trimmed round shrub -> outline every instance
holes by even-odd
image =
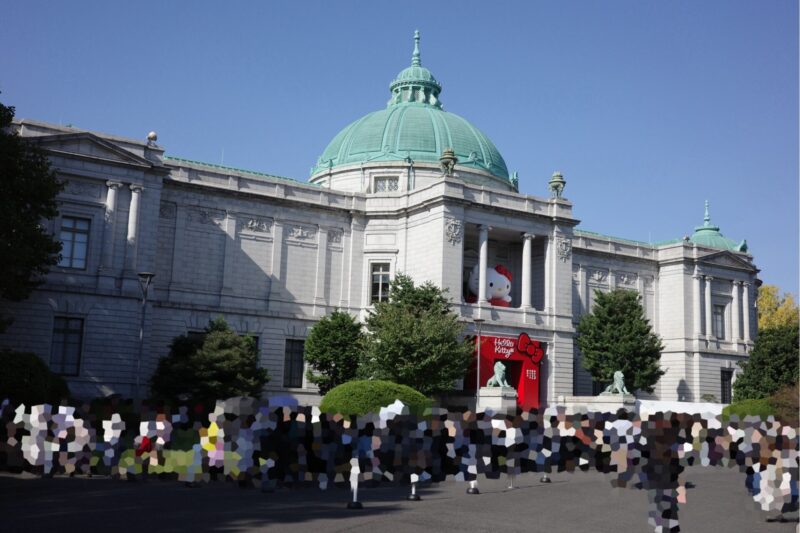
[[[736,415],[741,421],[747,416],[759,416],[762,420],[766,420],[769,415],[775,415],[774,409],[767,397],[760,399],[743,400],[739,402],[733,403],[723,408],[722,414],[724,419],[729,419],[732,415]]]
[[[357,380],[342,384],[332,389],[323,397],[320,407],[320,411],[333,414],[337,413],[348,415],[363,415],[371,412],[376,413],[383,407],[387,406],[399,400],[408,406],[411,413],[421,415],[431,404],[430,400],[419,392],[407,386],[387,381],[375,380]]]
[[[29,352],[17,352],[3,348],[0,352],[0,366],[3,370],[0,374],[0,402],[7,397],[15,405],[22,403],[28,406],[43,403],[58,404],[62,399],[69,397],[69,389],[63,378],[51,372],[47,365],[36,354]]]

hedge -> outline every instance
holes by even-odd
[[[759,416],[762,420],[766,420],[768,416],[775,414],[774,409],[768,398],[761,399],[757,399],[743,400],[739,402],[733,403],[725,407],[722,412],[723,419],[729,419],[732,415],[736,415],[742,421],[746,416]]]
[[[320,407],[321,412],[349,415],[363,415],[371,412],[376,413],[383,407],[388,406],[398,399],[409,407],[411,413],[420,415],[431,406],[431,401],[421,393],[407,386],[387,381],[375,380],[357,380],[342,384],[332,389],[323,397]]]
[[[744,400],[727,405],[722,411],[723,419],[727,420],[734,414],[738,416],[740,420],[747,416],[759,416],[765,421],[770,414],[784,424],[798,427],[799,422],[798,417],[798,397],[799,393],[797,385],[791,385],[782,388],[773,395],[765,398]]]

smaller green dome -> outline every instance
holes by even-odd
[[[702,246],[740,252],[747,252],[747,246],[746,239],[738,243],[722,235],[719,227],[711,224],[709,212],[709,204],[706,200],[705,207],[704,225],[695,227],[694,232],[689,241],[695,244]]]

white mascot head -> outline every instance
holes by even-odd
[[[512,275],[503,265],[498,265],[493,269],[487,269],[486,276],[486,298],[491,304],[505,307],[509,306],[511,299],[510,295]],[[479,292],[479,265],[475,265],[470,274],[468,281],[468,286],[471,293],[477,296]]]

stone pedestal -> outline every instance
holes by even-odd
[[[596,396],[559,396],[557,404],[565,406],[567,413],[584,412],[607,412],[614,413],[623,408],[629,412],[635,412],[636,404],[635,396],[628,394],[607,394],[606,393]]]
[[[483,411],[490,409],[495,412],[511,412],[516,410],[517,404],[517,391],[512,387],[481,387],[480,392],[480,399],[477,411]]]

